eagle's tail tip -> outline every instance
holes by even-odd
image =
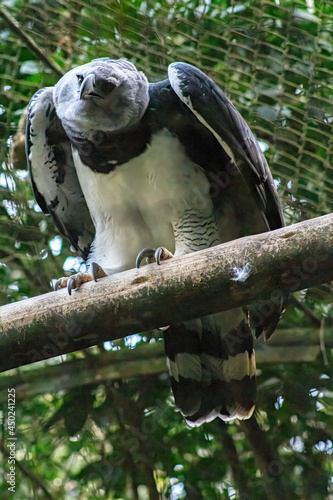
[[[237,328],[230,329],[228,334],[221,334],[211,331],[199,332],[194,329],[189,330],[188,325],[171,326],[165,333],[165,346],[172,387],[176,405],[190,426],[197,426],[217,418],[227,421],[250,418],[254,411],[256,394],[255,359],[251,329],[242,321]]]

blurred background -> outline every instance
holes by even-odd
[[[327,285],[295,293],[268,347],[257,342],[259,395],[256,413],[249,421],[226,424],[218,420],[196,429],[189,429],[174,408],[163,353],[162,332],[148,332],[7,372],[0,376],[1,453],[0,474],[1,498],[94,500],[221,499],[265,500],[288,499],[316,500],[333,499],[332,482],[333,424],[332,359],[333,337],[332,287]],[[154,82],[165,78],[170,62],[183,61],[196,65],[214,79],[227,94],[253,129],[267,158],[282,201],[287,224],[333,212],[333,0],[250,0],[238,2],[231,0],[146,0],[2,0],[0,7],[0,305],[48,292],[52,279],[86,268],[83,262],[70,249],[49,218],[42,213],[34,199],[25,160],[25,114],[28,101],[39,88],[54,85],[67,70],[98,57],[128,58]],[[6,415],[8,387],[16,387],[17,462],[16,467],[16,494],[7,491]]]

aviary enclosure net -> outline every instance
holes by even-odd
[[[175,61],[184,61],[196,65],[214,79],[229,96],[258,137],[272,171],[283,205],[287,224],[330,213],[333,207],[333,1],[246,0],[240,2],[223,0],[152,1],[132,0],[2,0],[0,11],[0,294],[1,304],[48,292],[50,279],[84,267],[57,233],[53,223],[38,210],[29,182],[24,151],[24,112],[33,93],[43,86],[52,86],[68,69],[99,57],[128,58],[154,82],[165,78],[168,64]],[[209,431],[185,429],[179,414],[168,412],[155,419],[155,433],[146,434],[137,449],[126,446],[122,440],[128,421],[113,420],[114,438],[105,429],[106,423],[96,419],[104,434],[93,433],[93,444],[85,442],[94,457],[85,455],[86,463],[102,463],[109,453],[98,448],[108,440],[113,451],[123,444],[126,461],[112,478],[102,467],[103,474],[86,481],[81,469],[62,469],[64,461],[51,457],[47,468],[39,458],[32,436],[37,434],[42,451],[60,445],[62,428],[54,417],[53,438],[46,429],[41,437],[30,420],[41,404],[48,416],[53,413],[46,400],[26,403],[22,394],[21,408],[25,409],[29,430],[22,445],[22,457],[33,471],[46,482],[45,490],[34,478],[22,472],[21,493],[30,498],[47,498],[45,491],[57,498],[165,498],[189,498],[235,498],[236,489],[246,499],[299,498],[313,500],[326,499],[329,476],[327,458],[332,451],[331,418],[333,411],[329,381],[332,374],[332,289],[326,285],[296,294],[281,322],[280,329],[294,337],[294,346],[282,344],[275,363],[263,366],[259,379],[261,414],[257,419],[265,432],[237,426],[210,427]],[[112,399],[122,406],[122,393],[139,394],[143,402],[148,397],[138,379],[112,387]],[[161,394],[169,394],[167,378],[155,375],[145,379],[149,387],[158,387]],[[304,352],[293,364],[283,364],[284,353],[289,352],[289,362],[295,347],[312,349],[312,358]],[[96,384],[76,394],[76,401],[84,400],[96,388]],[[67,445],[66,460],[78,452],[73,441]],[[141,424],[152,416],[143,403]],[[62,483],[52,483],[56,466]],[[272,465],[273,450],[278,454],[277,470]],[[66,428],[69,433],[76,431],[67,418]],[[53,414],[65,401],[59,396]],[[255,439],[260,439],[262,452],[256,450]],[[150,467],[140,464],[149,455]],[[137,493],[140,484],[146,487],[146,493]],[[200,451],[194,453],[194,442],[200,443]],[[158,448],[162,440],[169,452]],[[120,342],[116,349],[126,348],[126,342]],[[150,339],[148,335],[140,339],[141,344]],[[235,438],[236,448],[229,440]]]

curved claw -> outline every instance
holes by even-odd
[[[72,290],[76,288],[74,279],[71,277],[70,276],[67,282],[67,290],[69,295],[71,295]]]
[[[90,265],[90,271],[93,278],[96,283],[97,281],[97,279],[107,276],[107,275],[104,271],[100,265],[95,262],[92,262]]]
[[[53,291],[57,291],[61,288],[60,284],[60,280],[57,280],[54,284],[53,289],[55,290]]]
[[[157,265],[160,265],[162,253],[163,253],[164,249],[163,247],[158,247],[156,250],[154,255]]]
[[[141,262],[142,262],[144,258],[150,258],[148,257],[155,258],[155,254],[157,251],[156,249],[152,248],[146,248],[142,250],[141,250],[137,256],[136,261],[136,267],[139,268],[140,268]]]
[[[53,286],[53,290],[56,291],[60,290],[61,289],[66,287],[67,283],[67,278],[62,277],[55,281],[54,285]]]

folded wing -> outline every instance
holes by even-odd
[[[61,234],[68,238],[74,248],[85,260],[88,256],[89,250],[94,237],[94,228],[85,199],[82,192],[73,161],[71,144],[56,113],[53,97],[53,87],[47,87],[40,90],[33,96],[28,106],[26,152],[34,193],[37,201],[44,213],[51,215]]]

